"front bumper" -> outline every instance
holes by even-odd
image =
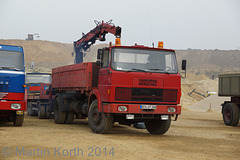
[[[26,102],[22,101],[0,101],[0,110],[14,110],[12,111],[17,110],[15,111],[19,110],[22,111],[26,111]],[[11,104],[21,104],[21,108],[19,109],[13,109],[11,108]]]
[[[180,115],[181,113],[181,106],[177,105],[156,105],[156,109],[141,109],[141,107],[139,107],[143,104],[123,104],[103,103],[102,108],[104,113],[121,113],[130,114],[128,113],[135,114],[171,114]],[[120,106],[127,106],[127,111],[119,111],[118,108]],[[170,107],[172,107],[176,109],[176,111],[174,112],[169,112],[168,109]]]

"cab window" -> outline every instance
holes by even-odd
[[[103,63],[102,67],[108,67],[109,65],[109,50],[105,50],[103,53]]]

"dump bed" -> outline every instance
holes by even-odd
[[[88,62],[86,63],[82,63],[65,66],[52,69],[52,88],[53,90],[64,91],[68,90],[85,91],[89,92],[88,91],[92,90],[92,88],[97,86],[98,82],[98,77],[99,67],[93,62]]]
[[[237,73],[233,74],[225,74],[219,75],[219,90],[218,92],[219,96],[240,96],[240,73]]]

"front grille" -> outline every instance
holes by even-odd
[[[177,100],[177,90],[163,89],[142,88],[127,88],[117,87],[116,90],[115,98],[116,100],[127,101],[139,101],[156,102],[176,102]]]

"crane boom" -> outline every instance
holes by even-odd
[[[90,46],[94,44],[97,41],[95,40],[105,41],[105,35],[108,33],[114,34],[117,37],[115,38],[120,38],[121,36],[121,27],[117,26],[117,27],[112,24],[111,21],[105,23],[102,21],[103,22],[99,22],[95,21],[95,22],[97,25],[95,28],[86,34],[83,34],[82,38],[74,42],[75,58],[75,63],[82,63],[83,61],[83,51],[85,51],[90,48]]]

